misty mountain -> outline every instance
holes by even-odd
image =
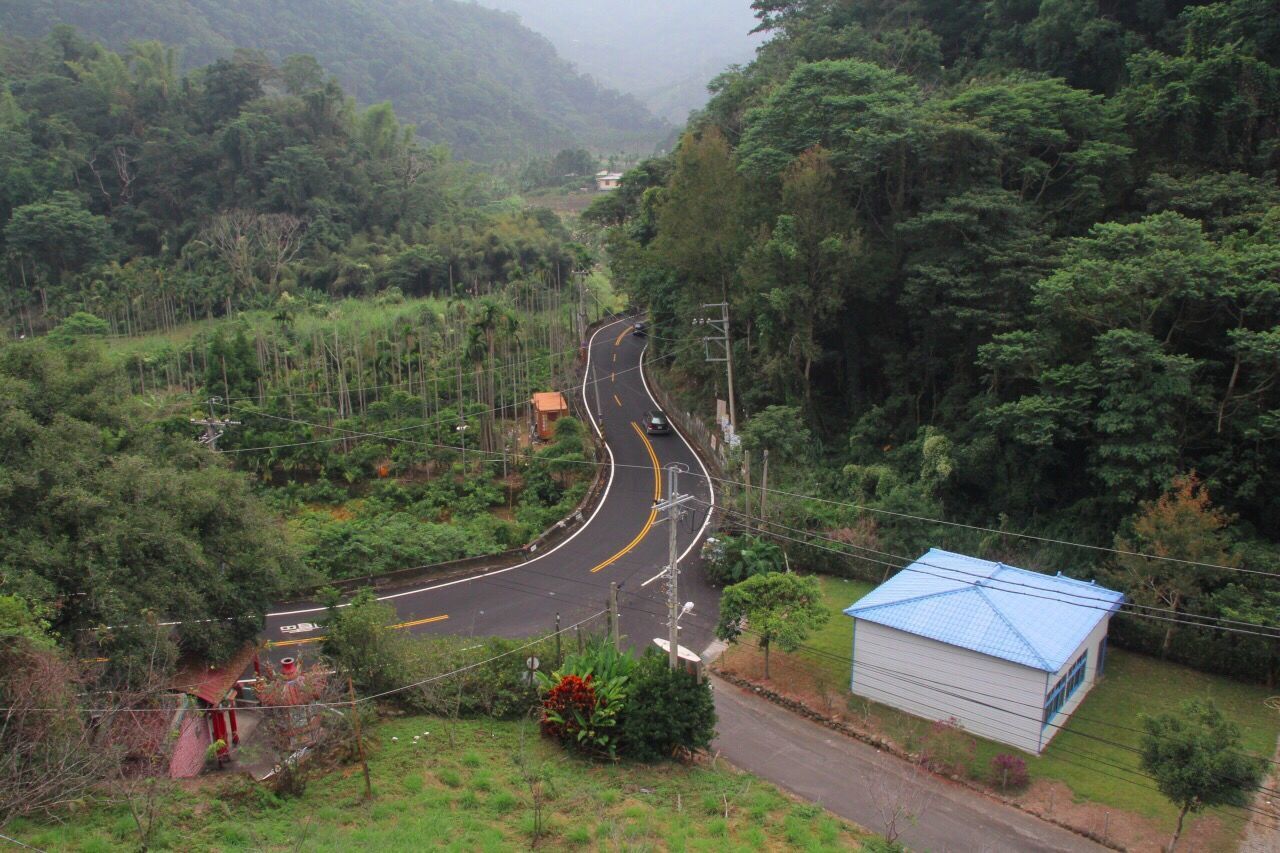
[[[654,113],[676,123],[683,123],[691,109],[700,108],[707,100],[706,84],[729,65],[749,62],[764,37],[750,34],[756,23],[748,0],[528,0],[478,0],[484,5],[515,12],[526,25],[550,38],[563,57],[608,86],[639,96]]]
[[[671,130],[634,97],[607,90],[560,57],[549,40],[520,24],[513,15],[454,0],[85,0],[0,0],[0,32],[42,38],[56,24],[69,24],[117,49],[132,41],[157,40],[181,47],[183,64],[192,68],[232,54],[235,48],[260,49],[276,62],[291,54],[312,54],[363,104],[391,100],[398,115],[429,141],[446,143],[462,156],[484,160],[513,158],[580,145],[599,150],[648,151]]]

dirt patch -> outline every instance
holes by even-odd
[[[1133,853],[1162,853],[1171,835],[1154,821],[1133,813],[1110,808],[1098,803],[1076,800],[1071,789],[1061,782],[1040,779],[1034,782],[1025,793],[1012,799],[1024,810],[1093,833],[1111,843],[1117,843]],[[1231,849],[1222,845],[1224,826],[1219,818],[1209,815],[1190,821],[1179,841],[1178,849],[1203,851]]]

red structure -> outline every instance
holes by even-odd
[[[258,648],[252,644],[246,644],[229,662],[215,667],[192,663],[179,669],[172,682],[175,689],[186,696],[186,700],[175,716],[174,726],[178,732],[178,738],[170,764],[170,776],[182,778],[198,775],[203,768],[209,745],[221,743],[217,753],[219,764],[229,759],[232,749],[241,743],[236,713],[238,701],[243,694],[243,687],[238,682],[249,668],[258,669]]]
[[[536,438],[543,440],[548,440],[553,436],[555,423],[559,418],[568,414],[569,410],[567,402],[563,394],[559,392],[538,392],[533,394],[532,401],[533,417],[532,430]]]

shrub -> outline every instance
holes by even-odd
[[[734,584],[756,575],[772,572],[782,572],[785,568],[785,558],[781,549],[777,545],[754,536],[745,535],[741,536],[724,536],[708,540],[702,551],[707,577],[713,584],[725,586]]]
[[[667,656],[651,648],[641,660],[632,677],[630,693],[619,723],[619,750],[628,756],[644,761],[669,758],[683,750],[691,751],[708,747],[713,737],[716,718],[710,683],[699,683],[696,677],[681,669],[671,670]]]
[[[543,702],[543,714],[541,729],[544,735],[565,743],[578,744],[587,739],[594,743],[597,725],[596,714],[599,705],[590,674],[585,678],[571,674],[563,676],[548,692]]]
[[[992,786],[1004,791],[1020,789],[1026,786],[1029,782],[1029,775],[1026,763],[1022,758],[1011,754],[1002,753],[993,757],[990,766],[990,782]]]
[[[964,775],[972,765],[976,751],[976,741],[966,734],[961,723],[953,717],[946,720],[934,722],[925,736],[920,753],[920,762],[931,771],[956,775]]]
[[[595,640],[581,653],[567,657],[561,669],[549,675],[537,673],[537,682],[547,692],[543,702],[542,730],[544,734],[583,751],[616,755],[617,743],[616,727],[627,697],[629,681],[637,661],[616,650],[607,640]]]

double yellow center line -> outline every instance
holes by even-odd
[[[328,636],[317,636],[315,637],[275,641],[269,641],[264,645],[267,649],[279,647],[295,646],[323,642]],[[390,628],[396,630],[407,629],[426,624],[447,620],[449,616],[446,614],[393,624]]]
[[[622,549],[590,570],[594,574],[606,568],[632,551],[644,538],[652,527],[656,519],[657,513],[656,509],[651,509],[647,519],[639,533]],[[633,421],[631,426],[643,443],[651,460],[654,476],[653,499],[654,504],[659,500],[661,484],[660,467],[656,452],[644,432],[637,423]]]

